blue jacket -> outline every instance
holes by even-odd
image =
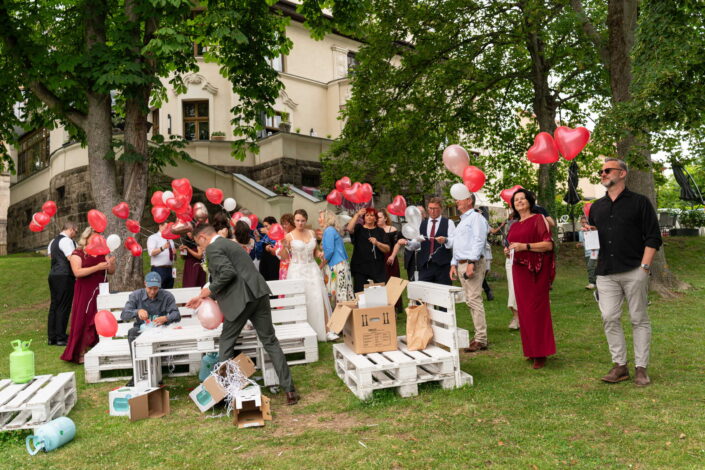
[[[324,230],[322,240],[322,246],[325,258],[329,266],[334,266],[339,263],[348,259],[343,240],[335,228],[330,226]]]

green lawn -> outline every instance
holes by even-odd
[[[108,416],[107,394],[117,383],[85,385],[82,368],[59,360],[61,349],[45,345],[45,322],[48,305],[48,259],[32,257],[0,257],[0,356],[8,358],[13,338],[33,339],[38,374],[74,370],[79,384],[79,400],[70,415],[77,425],[77,437],[71,444],[51,453],[30,457],[24,449],[24,432],[0,433],[0,469],[57,468],[75,469],[248,468],[510,468],[705,468],[704,388],[705,370],[699,362],[704,352],[702,310],[705,299],[705,239],[667,238],[665,247],[672,269],[694,288],[675,300],[652,299],[650,312],[653,325],[651,376],[654,385],[639,389],[629,382],[609,386],[598,381],[611,367],[597,306],[587,290],[581,250],[566,244],[560,248],[557,278],[551,297],[558,352],[543,370],[535,371],[522,356],[518,332],[509,332],[503,264],[496,260],[492,270],[502,277],[492,282],[498,300],[486,303],[490,345],[489,351],[462,356],[462,368],[475,377],[475,386],[446,392],[435,385],[421,387],[418,397],[402,399],[392,393],[378,392],[373,400],[362,404],[334,374],[330,344],[321,344],[319,363],[292,367],[292,373],[304,400],[295,407],[284,406],[282,394],[272,397],[273,421],[263,428],[238,430],[228,418],[213,418],[201,413],[186,395],[197,383],[197,377],[165,379],[172,397],[172,414],[166,418],[131,423],[125,418]],[[459,324],[471,329],[469,313],[464,305],[459,307]],[[9,377],[8,359],[0,360],[0,377]]]

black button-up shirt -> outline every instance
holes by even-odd
[[[655,211],[648,198],[640,194],[632,192],[626,189],[613,201],[607,194],[592,204],[589,214],[589,224],[597,227],[600,245],[600,249],[596,273],[600,276],[625,272],[640,267],[645,247],[660,248],[662,241],[657,216]]]
[[[176,305],[174,296],[170,292],[160,289],[154,299],[150,299],[147,294],[146,289],[142,288],[134,291],[130,294],[127,302],[121,314],[121,319],[126,322],[135,319],[134,325],[139,327],[143,322],[136,313],[141,309],[148,311],[149,319],[152,320],[160,316],[167,316],[167,323],[177,322],[180,321],[180,313]]]

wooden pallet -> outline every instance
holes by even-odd
[[[67,372],[56,375],[45,375],[37,376],[30,382],[23,384],[14,384],[8,379],[0,380],[0,431],[5,431],[23,429],[33,429],[57,417],[66,416],[73,407],[77,398],[75,376],[74,372]]]

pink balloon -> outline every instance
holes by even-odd
[[[592,204],[590,201],[583,206],[583,212],[586,218],[589,218],[589,215]]]
[[[205,328],[211,330],[216,328],[223,323],[223,315],[217,303],[212,298],[204,298],[196,311],[199,322]]]
[[[57,207],[55,202],[51,200],[47,200],[42,206],[42,211],[51,217],[55,215],[57,211]]]
[[[397,195],[390,204],[387,205],[387,211],[391,214],[398,216],[404,216],[407,205],[405,198],[401,195]]]
[[[282,226],[278,223],[274,223],[269,227],[268,234],[269,238],[275,241],[280,241],[284,239],[286,235],[286,233]]]
[[[584,127],[577,127],[575,130],[565,126],[559,126],[554,132],[554,138],[557,148],[566,160],[572,160],[579,154],[589,141],[590,137],[590,131]]]
[[[466,150],[459,145],[454,144],[447,147],[443,152],[442,160],[447,169],[461,178],[465,169],[469,164],[469,156]]]
[[[347,176],[345,176],[340,179],[336,181],[335,186],[336,190],[342,193],[345,189],[349,188],[352,184],[351,179]]]
[[[553,138],[548,132],[540,132],[535,138],[534,143],[527,152],[527,157],[532,163],[543,164],[548,164],[557,162],[560,158]]]
[[[472,192],[476,192],[480,190],[484,185],[486,180],[486,175],[478,168],[474,166],[469,166],[464,169],[463,175],[463,181],[468,190]]]
[[[106,337],[114,337],[118,329],[118,325],[116,320],[114,316],[110,311],[106,310],[101,310],[96,313],[94,320],[97,333],[101,336]]]

